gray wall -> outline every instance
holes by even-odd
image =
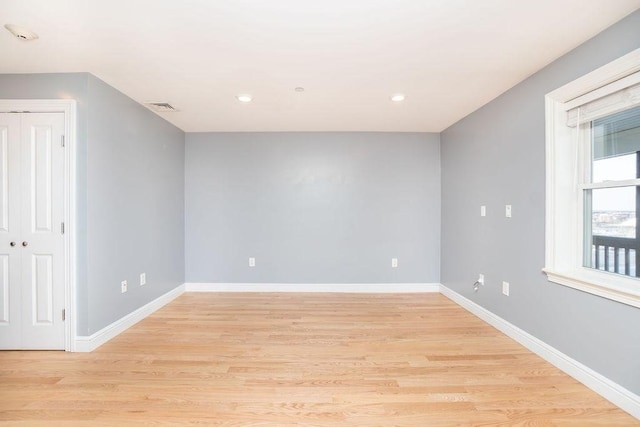
[[[408,283],[439,282],[440,208],[440,169],[439,138],[438,134],[394,133],[197,133],[186,136],[186,282],[245,283]],[[391,257],[399,258],[399,268],[391,269]],[[249,256],[256,257],[256,268],[248,268]]]
[[[0,75],[0,99],[50,99],[69,98],[78,101],[77,182],[77,232],[78,258],[77,287],[77,335],[89,335],[184,282],[184,133],[88,73],[42,74]],[[137,285],[140,272],[146,272],[148,285],[142,288]],[[129,293],[120,294],[120,281],[127,279],[130,283]]]
[[[640,12],[636,12],[617,24],[550,65],[442,133],[442,283],[637,394],[640,388],[640,310],[632,307],[549,282],[541,271],[544,265],[545,211],[545,151],[544,95],[570,81],[640,46]],[[478,294],[472,293],[472,285],[479,273],[486,274],[487,285]],[[505,297],[500,292],[503,279],[511,283],[511,296]],[[513,219],[504,218],[504,204],[513,204]],[[478,213],[482,204],[487,205],[488,216],[482,219]]]
[[[89,314],[88,334],[93,333],[183,283],[184,273],[184,132],[169,123],[95,77],[88,75],[88,94],[87,247]],[[120,294],[121,280],[128,280],[129,290],[127,294]],[[139,274],[145,272],[147,284],[139,287]]]

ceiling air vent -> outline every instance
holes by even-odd
[[[164,102],[146,102],[145,105],[155,112],[176,112],[178,111],[175,107],[168,103]]]

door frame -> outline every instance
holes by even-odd
[[[75,351],[76,343],[75,339],[77,328],[76,286],[77,268],[76,216],[77,188],[76,150],[77,128],[77,101],[72,99],[0,99],[0,112],[13,113],[31,112],[36,113],[64,113],[64,128],[65,142],[64,165],[64,207],[63,220],[65,224],[65,231],[63,235],[64,247],[63,255],[64,275],[65,343],[65,351]]]

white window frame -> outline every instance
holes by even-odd
[[[640,279],[583,267],[583,206],[582,195],[584,168],[589,166],[585,160],[585,154],[590,148],[580,151],[575,136],[576,129],[567,127],[567,112],[573,108],[594,98],[600,97],[624,88],[624,82],[634,81],[640,77],[640,48],[546,95],[545,99],[546,115],[546,218],[545,245],[545,272],[549,281],[584,291],[640,308]],[[583,161],[578,161],[577,154],[581,152]]]

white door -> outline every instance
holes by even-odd
[[[64,168],[64,148],[62,144],[64,121],[64,113],[0,113],[0,349],[37,349],[46,350],[65,349],[65,333],[63,317],[64,299],[64,242],[63,238]]]

